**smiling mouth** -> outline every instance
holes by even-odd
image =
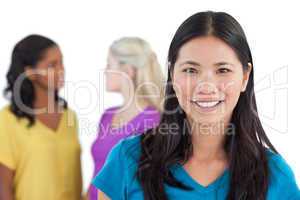
[[[199,107],[204,108],[213,108],[217,106],[223,102],[225,101],[223,100],[207,101],[202,101],[192,100],[191,102],[195,104]]]

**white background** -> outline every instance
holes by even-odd
[[[90,153],[90,146],[96,135],[96,129],[98,121],[104,109],[122,103],[121,95],[106,93],[102,71],[106,64],[107,49],[112,41],[123,36],[138,36],[148,40],[157,54],[164,71],[168,47],[177,28],[185,19],[196,12],[210,10],[227,12],[236,18],[244,28],[253,54],[258,107],[265,129],[271,140],[293,169],[299,184],[300,180],[300,160],[298,155],[299,147],[299,96],[300,67],[298,62],[300,39],[299,22],[300,16],[298,6],[291,1],[268,1],[206,1],[113,1],[61,1],[56,0],[40,1],[29,0],[25,1],[0,1],[0,89],[3,90],[6,84],[5,76],[10,62],[11,51],[16,42],[28,34],[35,33],[50,37],[58,43],[63,51],[66,70],[66,87],[61,93],[67,100],[71,108],[77,112],[80,124],[80,139],[82,147],[82,158],[84,181],[84,188],[86,189],[90,181],[93,169],[93,164]],[[0,107],[6,106],[7,102],[1,95],[0,100]]]

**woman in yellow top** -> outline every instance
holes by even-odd
[[[8,85],[5,91],[5,95],[11,103],[0,111],[0,200],[79,200],[81,196],[82,184],[80,158],[80,147],[77,135],[77,122],[75,113],[68,108],[66,102],[58,96],[59,89],[63,86],[64,80],[64,68],[62,60],[62,54],[59,47],[54,41],[39,35],[31,35],[18,42],[13,50],[10,68],[7,74],[7,79]]]

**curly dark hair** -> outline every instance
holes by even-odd
[[[28,126],[30,127],[35,124],[35,119],[34,115],[25,111],[24,107],[33,108],[33,104],[35,100],[35,91],[32,82],[28,78],[24,77],[18,91],[14,88],[17,80],[25,71],[25,67],[30,67],[34,68],[36,66],[37,62],[41,60],[43,55],[49,48],[53,47],[58,46],[55,42],[50,39],[40,35],[29,35],[17,43],[14,48],[12,53],[11,62],[9,69],[6,76],[7,80],[7,85],[4,91],[4,95],[10,102],[10,109],[13,114],[18,118],[25,118],[29,120]],[[63,98],[59,97],[58,92],[59,91],[55,91],[55,100],[63,105],[64,108],[67,108],[67,102]],[[21,101],[22,101],[23,107],[17,104],[16,98],[17,94],[19,96]]]

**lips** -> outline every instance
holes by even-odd
[[[217,106],[225,100],[192,100],[191,102],[195,104],[199,107],[204,108],[213,108]]]
[[[198,106],[203,107],[212,107],[218,104],[220,102],[218,101],[214,101],[210,102],[195,102]]]

